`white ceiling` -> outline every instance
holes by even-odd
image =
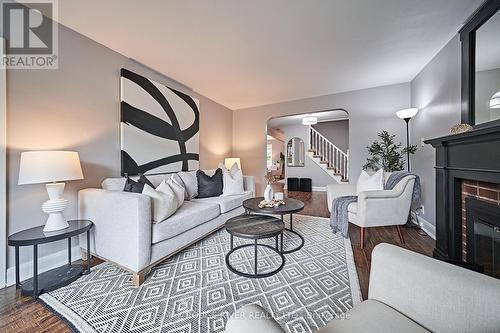
[[[285,126],[302,124],[302,118],[310,116],[316,117],[318,120],[318,122],[322,122],[333,121],[343,119],[348,119],[348,112],[341,110],[328,110],[330,111],[325,111],[295,115],[287,116],[272,118],[268,121],[268,128],[274,128],[278,129]]]
[[[71,0],[59,1],[59,21],[71,28],[188,86],[200,93],[232,109],[247,107],[365,88],[410,81],[453,36],[465,20],[483,0],[224,0]]]

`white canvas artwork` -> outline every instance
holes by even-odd
[[[199,101],[187,95],[125,69],[121,69],[121,174],[136,175],[140,173],[151,174],[168,173],[182,171],[195,170],[199,168]]]

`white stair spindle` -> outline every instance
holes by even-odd
[[[310,156],[316,156],[312,160],[316,163],[338,182],[348,179],[349,157],[349,152],[345,153],[335,145],[309,125],[309,147],[313,151],[309,152]],[[327,168],[331,166],[331,170]]]

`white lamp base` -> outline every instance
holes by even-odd
[[[69,226],[63,214],[62,213],[65,209],[67,207],[68,201],[61,197],[64,191],[65,183],[51,183],[45,185],[49,196],[49,200],[43,203],[42,207],[42,211],[49,214],[47,221],[43,230],[45,232],[49,232],[61,230],[67,228]]]

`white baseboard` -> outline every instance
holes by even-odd
[[[324,186],[312,186],[312,191],[324,192],[326,191],[326,187]]]
[[[38,258],[38,272],[39,274],[47,271],[61,266],[67,263],[67,249],[42,257]],[[33,277],[33,263],[34,262],[31,261],[20,264],[20,281]],[[7,279],[6,286],[10,286],[15,284],[15,266],[7,268]],[[80,245],[72,246],[72,261],[75,261],[81,259]]]
[[[422,230],[426,233],[433,239],[435,240],[436,239],[435,232],[435,226],[426,220],[421,216],[418,216],[418,220],[419,224],[420,225]]]

